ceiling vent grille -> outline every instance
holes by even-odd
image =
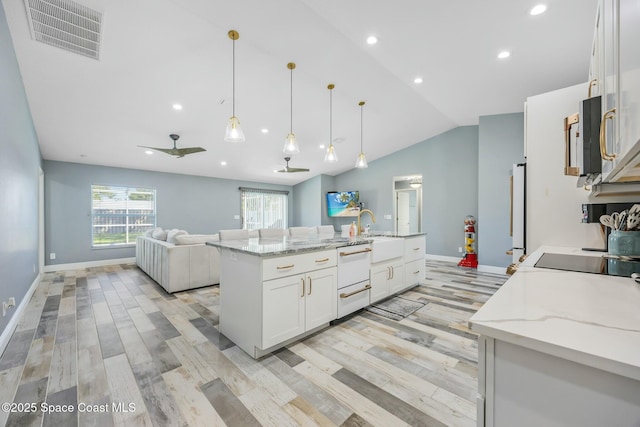
[[[102,20],[102,13],[70,0],[24,0],[27,11],[28,20],[32,37],[35,40],[91,58],[99,59],[100,51]]]

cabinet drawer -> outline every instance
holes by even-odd
[[[424,259],[425,249],[425,238],[426,237],[422,236],[405,239],[405,251],[404,258],[405,262],[408,262],[420,259],[420,260]]]
[[[296,274],[303,273],[329,267],[336,266],[336,254],[335,250],[327,250],[325,251],[315,252],[264,259],[262,263],[262,274],[263,280],[270,280],[275,278],[284,277]]]
[[[420,283],[424,281],[425,267],[424,261],[421,259],[419,260],[413,261],[405,264],[405,284],[410,285]]]
[[[338,290],[337,313],[338,319],[345,316],[369,305],[371,285],[369,281],[365,281],[351,285]]]

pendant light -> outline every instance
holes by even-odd
[[[360,106],[361,114],[361,118],[360,141],[360,153],[357,158],[355,166],[357,168],[367,168],[368,166],[367,161],[365,155],[363,151],[363,107],[366,103],[364,101],[360,101],[358,105]]]
[[[336,85],[330,83],[327,87],[329,90],[330,99],[329,118],[330,125],[329,128],[329,139],[330,143],[325,155],[324,161],[328,163],[334,163],[338,161],[337,154],[334,147],[332,143],[333,140],[332,135],[332,91]]]
[[[235,45],[235,41],[239,38],[239,34],[236,30],[231,30],[227,33],[232,42],[233,47],[232,50],[232,116],[229,120],[227,126],[224,140],[228,142],[244,142],[245,138],[238,119],[235,115]]]
[[[299,148],[296,139],[295,135],[292,130],[293,112],[293,71],[296,67],[295,63],[291,62],[287,64],[287,66],[291,73],[290,82],[290,132],[286,137],[284,145],[283,152],[288,154],[299,153]]]

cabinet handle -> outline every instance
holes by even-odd
[[[278,271],[279,270],[284,269],[289,269],[294,267],[294,264],[290,264],[292,265],[281,266],[277,266]]]
[[[421,248],[417,247],[412,249],[415,251],[421,250],[419,249]]]
[[[569,176],[580,176],[579,167],[574,166],[570,166],[570,134],[571,126],[579,122],[579,115],[580,114],[576,113],[572,115],[564,118],[564,131],[565,153],[565,160],[564,175]]]
[[[321,263],[329,261],[329,258],[323,258],[325,259],[315,260],[316,263]]]
[[[367,248],[359,251],[349,252],[340,252],[340,255],[341,257],[346,256],[363,253],[370,252],[371,252],[372,249],[371,248]]]
[[[395,270],[393,266],[390,266],[391,275],[390,279],[393,279],[395,274]]]
[[[312,279],[309,275],[308,277],[309,283],[309,290],[307,294],[307,295],[311,295],[312,291]]]
[[[305,294],[305,279],[303,278],[299,279],[302,281],[302,289],[301,298],[303,298]]]
[[[615,116],[616,110],[615,108],[606,111],[601,121],[600,134],[600,148],[601,156],[603,160],[612,161],[616,158],[617,154],[615,153],[607,153],[606,138],[606,127],[607,119],[611,119]]]
[[[593,86],[597,85],[598,81],[598,79],[593,79],[589,82],[588,93],[588,98],[591,98],[592,96],[592,90]]]
[[[418,271],[414,271],[413,273],[414,275],[419,273],[420,271],[419,269]]]
[[[387,280],[390,280],[391,278],[391,267],[390,266],[386,267],[387,269]]]
[[[371,285],[369,284],[367,284],[364,288],[348,293],[340,293],[340,298],[344,299],[365,291],[371,289]]]

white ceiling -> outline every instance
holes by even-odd
[[[586,81],[597,0],[545,0],[549,10],[538,17],[527,14],[537,0],[396,0],[232,0],[76,0],[104,13],[103,40],[100,60],[91,59],[31,40],[23,0],[3,0],[41,149],[44,159],[292,185],[319,174],[333,175],[352,169],[360,149],[360,110],[357,103],[364,99],[364,151],[370,161],[458,126],[478,124],[479,116],[522,111],[526,97]],[[231,114],[232,43],[226,34],[231,28],[241,33],[236,45],[236,111],[247,139],[244,143],[235,144],[223,142],[226,123]],[[277,174],[272,171],[284,165],[282,146],[290,125],[290,73],[286,66],[289,61],[298,64],[293,74],[293,127],[302,151],[291,158],[290,166],[311,168],[309,173]],[[177,159],[159,152],[148,156],[138,145],[171,148],[170,132],[180,134],[179,147],[202,146],[208,151]],[[329,83],[333,83],[333,136],[340,161],[336,164],[323,164],[324,152],[318,145],[329,142]],[[372,33],[379,37],[379,44],[369,47],[364,39]],[[512,52],[507,60],[497,60],[497,54],[504,49]],[[174,102],[184,105],[182,112],[171,109]],[[424,77],[421,85],[412,82],[416,76]]]

